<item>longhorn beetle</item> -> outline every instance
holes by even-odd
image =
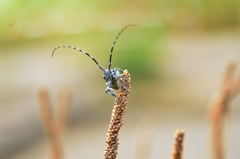
[[[88,53],[83,50],[78,48],[74,46],[68,45],[61,45],[55,48],[52,53],[52,57],[53,57],[56,50],[60,48],[65,47],[73,49],[88,56],[89,57],[97,64],[100,69],[104,72],[103,77],[106,83],[105,82],[106,87],[105,92],[113,96],[114,97],[116,97],[116,92],[113,90],[118,90],[120,87],[120,79],[123,75],[123,70],[122,70],[118,68],[111,68],[112,64],[112,54],[115,47],[116,43],[118,40],[123,31],[130,27],[136,26],[134,25],[128,25],[126,26],[120,30],[116,36],[113,42],[110,52],[109,61],[109,65],[107,69],[100,65],[96,59]]]

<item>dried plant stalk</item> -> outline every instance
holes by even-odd
[[[177,130],[175,134],[175,139],[173,147],[172,158],[173,159],[182,159],[183,151],[183,144],[185,132],[182,130]]]
[[[44,124],[46,131],[50,131],[50,130],[52,126],[53,116],[51,106],[50,108],[50,103],[49,94],[47,90],[48,89],[42,88],[41,88],[38,93],[39,101],[40,110]]]
[[[52,159],[63,159],[63,151],[62,144],[60,138],[60,134],[63,129],[66,122],[67,115],[68,111],[67,112],[69,105],[69,94],[67,91],[62,93],[61,97],[59,100],[59,109],[59,117],[58,119],[54,119],[54,116],[52,111],[51,108],[49,96],[47,89],[43,88],[39,90],[39,98],[40,108],[43,120],[43,123],[49,139],[51,145]]]
[[[59,133],[57,125],[53,119],[53,114],[50,106],[49,95],[48,91],[46,89],[42,89],[40,90],[39,91],[39,97],[40,107],[44,124],[44,125],[50,141],[52,151],[52,158],[55,159],[61,159],[63,158],[62,149],[62,145],[61,145]]]
[[[223,159],[225,158],[224,145],[223,139],[224,121],[226,115],[228,111],[228,104],[233,97],[239,92],[240,84],[240,78],[235,79],[234,76],[236,69],[236,64],[232,63],[231,63],[227,66],[223,79],[223,81],[217,96],[214,100],[211,105],[210,116],[212,131],[211,129],[212,135],[212,146],[214,159]]]
[[[108,130],[106,142],[105,153],[105,159],[115,159],[117,156],[118,145],[119,145],[118,139],[119,131],[123,124],[123,118],[126,112],[129,94],[130,92],[130,82],[131,80],[130,75],[127,70],[124,70],[124,74],[122,78],[120,80],[120,88],[118,92],[118,95],[115,102],[116,102],[113,109],[111,119]]]
[[[59,114],[57,114],[58,126],[61,131],[63,131],[65,127],[68,117],[70,105],[70,98],[71,94],[70,93],[67,89],[63,89],[60,93],[59,95],[58,104],[58,110],[60,111],[56,112]]]

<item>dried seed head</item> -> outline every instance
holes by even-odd
[[[123,76],[120,80],[120,88],[118,92],[118,93],[112,113],[111,119],[108,130],[106,142],[105,155],[105,159],[115,159],[117,156],[118,145],[119,145],[118,139],[119,131],[123,124],[123,119],[126,112],[129,94],[130,92],[130,83],[131,79],[129,74],[127,70],[125,70],[123,74]]]
[[[172,158],[173,159],[180,159],[182,158],[183,150],[183,143],[185,132],[182,130],[177,130],[175,134],[175,139],[173,147]]]

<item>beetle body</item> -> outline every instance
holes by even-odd
[[[106,70],[105,69],[104,73],[103,77],[106,82],[105,84],[106,86],[105,92],[115,97],[116,97],[116,92],[115,94],[114,90],[118,90],[120,87],[120,79],[123,75],[123,71],[121,69],[117,68],[112,68],[114,69]]]

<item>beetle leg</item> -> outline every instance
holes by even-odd
[[[112,95],[114,97],[116,97],[116,94],[113,89],[108,86],[107,86],[105,90],[105,93]]]

